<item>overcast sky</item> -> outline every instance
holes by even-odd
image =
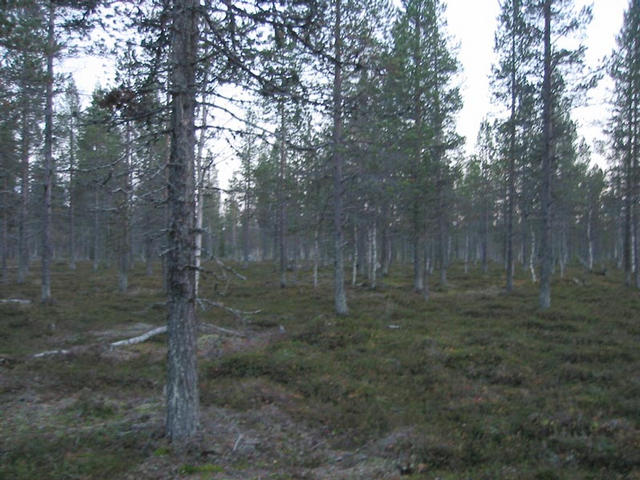
[[[462,77],[462,90],[464,105],[458,119],[459,133],[467,138],[467,152],[471,153],[474,148],[480,122],[491,109],[491,97],[488,78],[495,58],[493,53],[494,37],[500,7],[498,0],[449,0],[448,5],[448,21],[449,33],[459,42],[460,48],[458,57],[464,69]],[[587,60],[588,67],[595,68],[601,65],[604,57],[610,55],[615,46],[615,39],[622,25],[624,11],[628,4],[628,0],[597,0],[590,2],[583,0],[576,0],[576,5],[580,8],[584,5],[593,4],[593,20],[586,30]],[[591,92],[587,107],[575,112],[574,118],[580,125],[579,133],[591,144],[598,139],[603,139],[602,130],[608,116],[607,103],[611,84],[605,79],[598,88]],[[596,158],[599,164],[603,165],[604,159]]]
[[[467,138],[466,149],[468,153],[473,152],[480,122],[492,109],[488,79],[494,59],[493,50],[496,21],[499,11],[499,0],[449,0],[447,10],[448,32],[459,45],[458,57],[463,69],[461,83],[464,106],[458,117],[458,132]],[[591,2],[584,0],[576,0],[577,6],[593,3],[593,20],[586,30],[587,62],[589,67],[594,68],[602,64],[602,59],[611,53],[615,46],[615,38],[622,25],[623,13],[628,4],[628,0],[595,0]],[[580,128],[579,132],[591,145],[598,139],[604,139],[602,129],[608,116],[607,104],[611,83],[605,80],[590,96],[588,107],[580,109],[573,118],[579,121]],[[97,83],[101,82],[105,85],[113,64],[103,60],[92,58],[65,62],[65,69],[73,72],[81,92],[88,98]],[[221,171],[221,178],[226,179],[231,172]],[[603,166],[605,161],[596,157],[597,162]],[[225,170],[225,166],[221,164],[221,170]]]

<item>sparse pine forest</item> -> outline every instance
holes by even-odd
[[[576,0],[500,0],[489,83],[491,102],[473,140],[460,134],[460,116],[465,114],[464,71],[454,30],[447,24],[447,2],[439,0],[287,0],[234,2],[206,0],[5,0],[0,7],[0,479],[640,479],[640,1],[628,0],[612,52],[595,67],[587,61],[592,8]],[[602,85],[609,85],[599,139],[586,138],[579,112]],[[69,71],[77,59],[103,59],[104,71]],[[84,92],[77,84],[82,75],[97,78],[94,92]]]

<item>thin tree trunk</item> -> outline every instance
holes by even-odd
[[[369,278],[370,288],[374,289],[377,288],[377,235],[376,222],[374,221],[369,231]]]
[[[592,231],[592,210],[591,206],[589,206],[587,218],[587,229],[586,233],[587,237],[587,266],[589,271],[591,272],[593,271],[594,257],[594,253]]]
[[[317,226],[314,231],[313,257],[313,287],[316,288],[318,287],[318,274],[320,257],[319,244],[319,227]]]
[[[24,283],[29,270],[29,252],[27,234],[28,208],[29,202],[29,169],[30,137],[28,114],[27,99],[23,99],[24,105],[22,110],[21,141],[21,192],[18,231],[18,276],[17,280],[19,284]]]
[[[168,196],[169,218],[167,266],[168,270],[168,353],[166,434],[178,449],[183,449],[196,434],[199,426],[199,400],[197,371],[195,291],[195,247],[194,228],[195,224],[194,171],[196,72],[198,37],[198,0],[174,0],[172,15],[173,19],[171,65],[171,85],[172,99],[170,160],[168,167]]]
[[[536,241],[535,230],[531,227],[530,237],[531,239],[531,244],[529,258],[529,268],[531,276],[532,282],[535,283],[537,282],[535,267],[535,263]]]
[[[351,285],[356,287],[357,282],[357,278],[359,258],[358,237],[357,221],[354,221],[354,230],[353,234],[354,238],[353,243],[353,247],[352,270],[352,276]]]
[[[76,270],[76,248],[75,215],[74,175],[75,171],[75,126],[74,124],[75,112],[72,112],[69,129],[69,190],[69,241],[70,255],[69,266],[71,270]]]
[[[508,195],[507,218],[506,287],[506,292],[511,292],[513,288],[514,262],[513,259],[513,224],[515,197],[515,166],[516,144],[516,41],[516,35],[514,30],[511,36],[511,86],[511,109],[509,131],[509,155],[508,178]],[[513,0],[512,28],[516,28],[519,5],[518,0]]]
[[[52,252],[51,237],[52,203],[52,195],[54,171],[53,146],[53,86],[54,74],[53,63],[55,52],[55,7],[53,1],[49,2],[47,44],[47,69],[44,144],[44,193],[41,260],[42,266],[41,300],[44,304],[52,302],[50,268]]]
[[[0,200],[1,223],[0,228],[2,229],[0,241],[0,263],[1,261],[0,283],[7,284],[9,280],[8,273],[8,207],[7,203],[8,189],[8,179],[7,170],[5,167],[6,163],[4,162],[1,164],[4,171],[2,177],[2,192],[0,192]],[[6,157],[5,152],[0,152],[1,157]]]
[[[553,152],[552,97],[552,80],[551,29],[551,0],[544,0],[544,20],[545,24],[544,31],[544,75],[542,92],[543,100],[543,144],[541,201],[542,207],[542,234],[540,250],[541,256],[539,303],[540,308],[544,310],[551,307],[551,293],[552,247],[552,228],[551,221],[552,217],[551,192]]]
[[[131,128],[130,121],[127,121],[125,127],[125,161],[124,184],[122,190],[121,220],[122,224],[120,252],[119,253],[119,292],[126,292],[128,285],[128,274],[130,266],[131,247],[130,238],[130,226],[131,180]]]
[[[202,94],[201,117],[201,128],[200,135],[198,139],[197,152],[195,157],[196,179],[196,187],[195,200],[196,204],[195,247],[195,283],[194,287],[196,299],[198,295],[202,256],[203,227],[204,215],[204,181],[206,173],[203,164],[203,157],[206,138],[207,107],[206,102],[206,93],[204,90]],[[207,86],[208,72],[206,67],[203,80],[205,90]]]
[[[335,255],[334,282],[334,301],[336,313],[340,315],[348,315],[348,309],[344,281],[344,246],[342,221],[343,217],[343,157],[342,146],[343,124],[342,111],[343,107],[342,88],[342,25],[341,14],[342,0],[335,0],[334,50],[333,112],[333,154],[334,174],[334,233]]]
[[[280,235],[279,240],[280,274],[280,287],[285,288],[287,284],[287,278],[286,274],[287,262],[286,208],[285,189],[286,161],[287,161],[286,152],[286,142],[285,119],[284,102],[282,99],[279,106],[280,112],[280,151],[279,174],[279,199],[278,222]]]

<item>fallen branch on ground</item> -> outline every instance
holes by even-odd
[[[257,314],[261,312],[261,310],[249,311],[242,311],[228,306],[223,303],[201,298],[198,298],[197,301],[200,305],[203,311],[207,311],[203,304],[209,305],[209,306],[222,309],[234,315],[238,319],[244,323],[247,323],[246,315],[253,315]]]
[[[121,346],[132,345],[144,342],[149,339],[160,334],[166,333],[167,329],[167,326],[162,326],[149,331],[141,335],[127,339],[114,342],[111,343],[110,346],[112,348]]]
[[[146,341],[155,336],[166,333],[168,326],[162,326],[153,329],[141,335],[134,337],[109,343],[107,348],[111,349],[123,346],[135,345]],[[40,358],[58,355],[65,355],[76,352],[84,351],[91,347],[105,348],[103,345],[92,344],[92,345],[77,346],[70,349],[63,349],[46,351],[34,354],[30,357],[35,358]],[[200,329],[208,329],[228,335],[244,338],[248,336],[242,332],[207,323],[199,325]]]
[[[53,350],[41,352],[33,355],[33,358],[41,358],[49,356],[58,355],[65,355],[71,353],[71,350],[61,349],[59,350]]]
[[[31,300],[25,299],[12,298],[8,298],[6,299],[0,299],[0,304],[8,304],[13,303],[23,305],[27,305],[31,304]]]

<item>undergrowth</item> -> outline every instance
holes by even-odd
[[[640,294],[623,286],[620,277],[590,275],[575,268],[553,283],[553,307],[544,313],[537,310],[537,290],[520,271],[513,295],[502,292],[502,272],[497,267],[485,275],[453,267],[448,288],[439,288],[434,279],[433,296],[428,302],[410,290],[410,272],[398,268],[373,291],[364,286],[347,289],[351,314],[343,319],[332,314],[330,271],[323,271],[321,285],[313,290],[307,270],[298,272],[298,282],[280,290],[272,265],[250,266],[246,282],[235,281],[220,300],[236,309],[260,310],[247,325],[252,333],[272,330],[285,331],[263,346],[200,358],[201,404],[246,412],[274,402],[301,423],[318,432],[334,449],[365,450],[420,466],[410,478],[537,479],[593,479],[640,478]],[[38,305],[38,282],[0,287],[0,298],[31,298],[32,306],[0,304],[0,374],[0,410],[13,411],[12,418],[0,415],[0,478],[22,479],[41,478],[117,478],[147,458],[165,456],[159,435],[164,377],[163,339],[134,347],[131,358],[109,360],[90,350],[82,354],[34,360],[28,356],[38,351],[96,342],[93,332],[139,321],[159,326],[164,320],[164,310],[148,307],[163,300],[158,276],[150,278],[135,270],[128,294],[117,293],[114,271],[91,272],[87,264],[72,274],[60,265],[53,276],[54,306]],[[225,467],[205,461],[201,464],[177,463],[176,476],[224,474]],[[199,314],[202,321],[238,329],[246,327],[229,313],[211,310]],[[205,277],[202,296],[214,297],[221,287]],[[131,429],[136,420],[142,427]],[[269,393],[276,389],[287,395]]]

